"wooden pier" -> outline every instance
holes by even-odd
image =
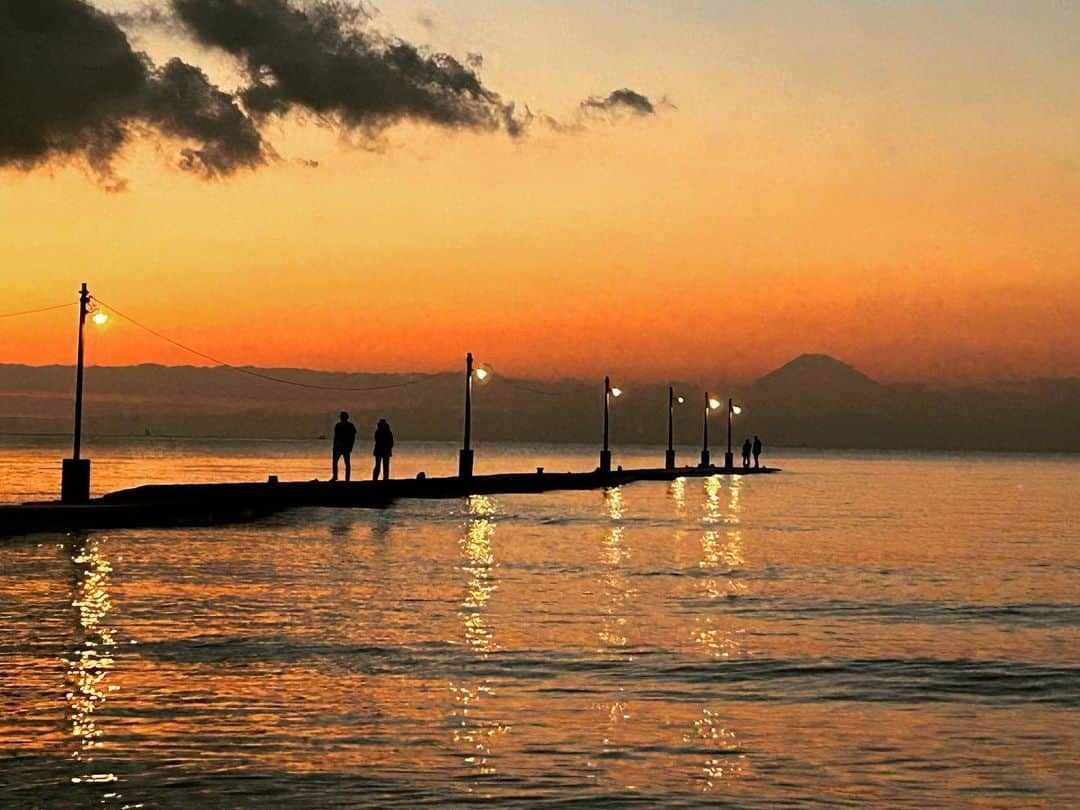
[[[583,490],[609,488],[641,481],[669,481],[684,477],[756,475],[778,472],[777,468],[747,469],[697,466],[671,469],[652,468],[580,473],[515,473],[486,475],[343,482],[328,481],[245,483],[148,485],[114,492],[80,505],[40,502],[0,507],[0,537],[92,530],[155,527],[200,526],[245,522],[293,508],[308,507],[355,508],[381,508],[399,499],[452,499],[471,495],[530,494],[561,490]]]

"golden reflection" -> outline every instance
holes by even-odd
[[[630,554],[624,543],[624,527],[617,525],[608,527],[604,535],[601,552],[601,560],[603,575],[603,612],[598,636],[603,645],[609,647],[624,647],[629,643],[625,631],[628,621],[626,615],[629,604],[636,592],[630,586],[625,570]],[[617,521],[623,518],[625,511],[622,487],[607,489],[604,494],[606,508],[610,519]]]
[[[602,587],[601,623],[597,634],[603,648],[621,650],[629,644],[627,632],[628,616],[634,609],[632,603],[637,592],[630,584],[626,571],[631,555],[625,543],[625,526],[612,524],[605,531],[600,552]],[[592,707],[604,716],[604,735],[601,741],[606,753],[618,745],[619,729],[631,719],[629,705],[625,700],[617,699],[608,702],[592,703]],[[605,505],[609,518],[614,521],[621,521],[627,512],[622,488],[613,488],[605,491]],[[590,767],[596,767],[596,763],[590,763]]]
[[[493,500],[485,496],[469,496],[468,501],[469,517],[464,535],[459,542],[464,559],[462,569],[468,577],[460,614],[462,618],[466,643],[485,657],[496,648],[493,634],[486,617],[486,607],[497,586],[495,578],[495,563],[492,540],[495,530],[494,516],[496,509]]]
[[[604,535],[601,559],[604,568],[603,581],[603,590],[605,602],[601,625],[598,635],[604,645],[612,647],[624,647],[629,643],[625,631],[627,623],[626,610],[635,592],[630,586],[623,567],[631,555],[623,544],[624,530],[622,526],[609,528]]]
[[[675,479],[670,483],[669,490],[669,494],[674,502],[676,509],[676,514],[680,516],[684,515],[686,507],[685,500],[686,479],[683,476]]]
[[[736,732],[723,726],[717,713],[705,708],[700,719],[693,722],[693,730],[684,736],[684,742],[700,744],[704,750],[705,758],[702,768],[703,776],[702,791],[707,792],[713,790],[720,782],[735,780],[746,775],[748,767],[747,757],[737,740]]]
[[[746,633],[745,629],[739,629],[731,631],[715,627],[713,618],[706,616],[701,622],[699,626],[694,632],[694,639],[696,643],[702,646],[711,657],[718,658],[727,658],[740,654],[742,650],[741,640],[737,637]]]
[[[492,744],[494,739],[510,732],[511,726],[498,721],[476,716],[482,698],[494,694],[490,681],[485,681],[474,687],[451,683],[449,687],[454,704],[453,716],[458,724],[453,729],[452,739],[456,746],[464,749],[463,761],[479,775],[490,775],[496,772],[492,759]]]
[[[704,569],[729,568],[737,568],[745,563],[745,558],[743,554],[741,531],[736,528],[729,529],[722,534],[715,530],[708,530],[703,533],[701,541],[702,549],[702,559],[698,566]]]
[[[114,666],[114,637],[105,620],[112,606],[108,590],[111,566],[105,555],[105,539],[97,536],[77,540],[72,550],[72,561],[77,569],[73,605],[78,611],[77,646],[66,661],[67,713],[76,745],[72,759],[88,764],[94,761],[93,750],[102,747],[103,734],[96,721],[95,714],[118,687],[106,684],[107,676]],[[117,781],[116,774],[87,772],[71,778],[73,783],[108,783]]]
[[[459,542],[463,560],[461,567],[467,578],[460,611],[466,643],[482,661],[498,648],[487,615],[488,604],[497,587],[495,570],[497,566],[492,541],[496,527],[497,504],[491,497],[475,495],[467,499],[468,516],[464,534]],[[463,750],[463,762],[478,775],[493,775],[496,770],[492,761],[492,743],[495,738],[510,732],[511,726],[479,715],[481,699],[494,694],[490,679],[485,678],[476,684],[449,684],[453,707],[451,714],[453,725],[452,739],[455,745]]]
[[[612,524],[604,533],[600,554],[602,585],[601,623],[597,634],[603,648],[621,650],[630,643],[627,633],[628,615],[634,610],[632,603],[638,591],[631,587],[626,571],[631,555],[625,544],[625,526]],[[609,702],[592,703],[592,708],[604,716],[604,735],[601,741],[606,753],[618,745],[619,729],[632,718],[626,700],[616,699]],[[627,512],[621,487],[605,490],[604,497],[608,517],[614,521],[621,521]],[[590,767],[596,767],[596,763],[590,762]]]
[[[721,489],[721,482],[719,477],[715,476],[705,478],[703,484],[705,492],[704,513],[704,522],[710,524],[714,524],[720,521],[721,518],[719,494]]]
[[[736,476],[729,481],[729,497],[727,518],[729,522],[738,523],[740,512],[740,494],[744,483],[742,477]]]
[[[620,726],[631,719],[628,703],[622,700],[596,703],[591,706],[606,716],[605,735],[601,742],[605,747],[605,751],[610,751],[609,747],[617,744],[616,738]]]
[[[623,518],[624,510],[624,505],[622,487],[608,488],[604,492],[605,504],[608,511],[608,516],[613,520],[619,520]]]
[[[740,521],[740,503],[741,479],[735,478],[728,482],[727,512],[722,505],[723,482],[716,476],[704,480],[703,523],[705,527],[701,539],[701,558],[698,565],[705,575],[701,581],[702,594],[710,601],[735,597],[748,593],[749,585],[738,576],[746,563]],[[713,658],[727,658],[745,654],[743,643],[746,628],[732,627],[729,620],[709,609],[707,613],[698,616],[696,626],[691,632],[692,641]]]

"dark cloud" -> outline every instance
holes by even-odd
[[[656,113],[656,107],[648,97],[628,88],[624,88],[613,91],[607,97],[593,96],[581,102],[581,108],[587,112],[599,112],[609,114],[615,114],[626,112],[639,116],[652,115]]]
[[[500,131],[519,138],[538,125],[566,134],[582,130],[589,116],[614,120],[622,113],[651,116],[657,109],[648,98],[628,88],[583,101],[576,121],[567,124],[500,97],[480,80],[481,54],[470,53],[463,64],[445,53],[434,53],[376,31],[369,8],[341,0],[172,0],[125,15],[107,15],[83,0],[0,0],[0,165],[29,169],[53,160],[75,158],[85,161],[109,186],[121,187],[111,168],[118,153],[136,135],[151,134],[178,141],[178,166],[209,179],[267,163],[275,154],[258,129],[266,119],[295,110],[337,127],[358,146],[378,145],[380,132],[406,119],[451,129]],[[131,46],[121,26],[163,26],[188,33],[199,43],[225,51],[237,59],[247,78],[235,95],[215,87],[201,69],[175,58],[159,66]]]
[[[98,171],[106,171],[110,159],[126,140],[126,122],[148,82],[148,64],[131,49],[123,32],[108,18],[81,2],[70,0],[0,0],[0,162],[27,168],[58,154],[81,153]]]
[[[188,147],[181,150],[181,167],[208,177],[228,174],[242,167],[252,168],[266,162],[269,149],[250,119],[240,110],[233,97],[212,85],[200,69],[174,57],[163,67],[152,74],[144,99],[143,116],[162,133],[202,144],[197,147]]]
[[[308,111],[345,128],[374,134],[399,121],[412,120],[450,128],[520,131],[518,126],[507,126],[514,109],[483,84],[474,70],[444,53],[429,53],[399,39],[384,37],[365,25],[368,16],[341,2],[313,2],[298,8],[285,0],[171,0],[177,17],[200,43],[222,49],[241,59],[251,84],[239,94],[249,112],[259,118],[286,113],[294,109]]]
[[[192,144],[181,150],[180,166],[207,176],[216,176],[265,162],[268,153],[257,130],[232,97],[212,86],[202,71],[176,59],[157,69],[144,54],[135,51],[114,20],[80,0],[0,0],[0,164],[27,169],[56,158],[81,157],[106,181],[119,186],[112,174],[112,160],[136,130],[149,128]]]

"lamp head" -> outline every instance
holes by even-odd
[[[478,367],[480,368],[476,368],[474,372],[477,378],[481,381],[485,380],[491,374],[488,370],[482,367]]]
[[[610,389],[613,397],[617,398],[622,395],[623,391],[617,387],[613,387]]]
[[[709,409],[714,410],[718,409],[722,403],[718,400],[714,398],[709,398],[708,403]]]
[[[94,313],[91,317],[92,322],[97,325],[100,326],[104,325],[110,319],[107,313],[99,310]]]
[[[742,407],[738,405],[733,405],[732,408],[732,413],[736,415],[740,415],[742,411]]]
[[[682,404],[685,402],[685,398],[682,396],[677,396],[676,400],[678,404]]]

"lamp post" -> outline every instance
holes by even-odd
[[[466,378],[463,446],[459,454],[459,478],[472,478],[474,456],[471,447],[471,410],[473,371],[473,356],[470,351],[466,357]]]
[[[734,404],[732,398],[729,398],[727,412],[727,448],[725,456],[725,468],[729,471],[733,469],[732,425],[733,421],[733,415],[738,415],[742,410],[740,406]]]
[[[79,319],[77,337],[77,355],[72,458],[62,460],[61,502],[70,504],[85,503],[89,500],[90,484],[90,460],[81,458],[84,363],[84,328],[90,304],[90,295],[86,283],[81,284],[79,305]]]
[[[681,404],[686,400],[681,396],[676,397],[673,387],[669,386],[668,409],[668,446],[665,458],[665,468],[670,470],[675,468],[675,453],[673,441],[673,410],[676,403]]]
[[[611,453],[609,447],[609,413],[610,399],[619,397],[623,391],[617,387],[611,387],[610,376],[605,376],[604,381],[603,422],[603,443],[600,455],[600,471],[604,473],[611,473]]]
[[[719,408],[721,404],[718,400],[711,398],[707,391],[705,394],[705,405],[703,425],[703,445],[700,464],[701,467],[707,467],[711,466],[708,432],[710,411]]]

